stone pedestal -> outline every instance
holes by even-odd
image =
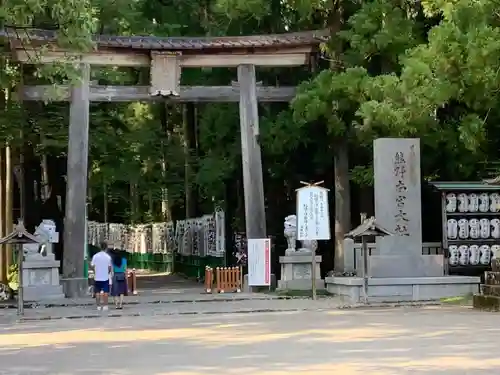
[[[464,296],[479,292],[480,277],[452,276],[442,276],[440,277],[425,277],[369,278],[367,288],[367,298],[369,303],[384,303],[430,301],[435,301],[445,298]],[[363,303],[365,295],[364,282],[363,278],[359,277],[326,277],[327,292],[342,297],[344,301],[352,304]]]
[[[403,139],[383,138],[374,141],[374,173],[375,215],[376,223],[392,235],[376,238],[376,248],[367,259],[367,275],[364,274],[364,261],[362,251],[353,256],[355,247],[353,241],[345,241],[348,267],[355,268],[357,277],[332,277],[326,279],[327,290],[331,293],[342,296],[354,304],[362,301],[375,302],[414,301],[435,300],[443,297],[460,296],[476,291],[479,284],[479,278],[461,277],[444,277],[444,255],[422,255],[422,241],[420,143],[419,139]]]
[[[387,278],[410,277],[437,277],[444,276],[444,257],[442,253],[435,255],[413,255],[407,256],[403,255],[399,256],[395,255],[372,255],[368,257],[368,277],[380,278],[389,277]],[[364,277],[363,266],[363,259],[360,255],[356,260],[356,275],[360,277]]]
[[[40,257],[42,259],[28,259],[23,262],[23,296],[25,301],[39,301],[51,299],[60,299],[64,298],[63,289],[59,282],[59,270],[60,262],[53,259],[48,259]]]
[[[308,290],[312,289],[312,257],[311,252],[297,251],[298,252],[288,254],[279,258],[281,266],[281,278],[278,282],[278,289],[299,290]],[[325,289],[324,280],[321,279],[320,265],[322,260],[322,256],[316,255],[316,287],[319,289]]]
[[[39,238],[41,243],[31,243],[23,245],[24,260],[23,263],[23,297],[25,301],[44,301],[52,299],[60,299],[64,298],[63,288],[60,284],[59,275],[60,262],[56,260],[52,250],[52,244],[58,242],[58,234],[54,222],[50,220],[43,220],[34,233],[35,237]]]

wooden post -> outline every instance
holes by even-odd
[[[238,82],[240,86],[240,100],[239,104],[240,112],[240,123],[242,152],[243,172],[245,211],[246,231],[247,239],[251,239],[266,238],[266,223],[263,180],[261,153],[259,141],[259,130],[258,107],[256,88],[255,65],[240,65],[238,68]]]
[[[18,275],[18,299],[17,314],[20,316],[24,315],[24,291],[23,282],[24,284],[23,277],[23,268],[24,254],[22,244],[15,245],[17,248],[17,253]]]
[[[213,280],[213,270],[212,268],[207,266],[205,270],[205,291],[206,293],[210,293],[212,292]]]
[[[4,150],[2,147],[0,150],[0,237],[6,237],[5,228],[5,189],[5,163]],[[0,282],[6,282],[7,278],[8,266],[7,262],[6,245],[0,245]]]
[[[5,213],[4,234],[6,235],[11,234],[14,228],[13,211],[13,174],[12,161],[11,148],[8,144],[5,149],[5,199],[4,203],[5,205]],[[5,247],[7,261],[6,261],[8,265],[16,261],[12,259],[12,244],[6,244]]]
[[[369,254],[368,251],[369,251],[365,236],[362,236],[362,242],[363,264],[363,300],[366,305],[368,302],[368,258]]]
[[[85,216],[87,191],[88,157],[89,117],[89,95],[90,65],[81,63],[81,82],[72,88],[71,97],[68,153],[67,158],[67,187],[64,234],[63,276],[65,280],[65,292],[68,298],[84,295],[87,283],[84,277],[85,227],[86,223]]]
[[[221,269],[222,268],[218,267],[216,269],[216,292],[219,294],[222,288],[221,283]]]

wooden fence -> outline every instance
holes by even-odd
[[[216,293],[234,292],[238,293],[241,292],[242,284],[242,277],[243,275],[241,267],[219,267],[215,268],[207,267],[205,269],[205,290],[207,293],[211,293],[215,290]]]

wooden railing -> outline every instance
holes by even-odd
[[[206,267],[205,272],[205,292],[212,293],[214,289],[216,293],[234,292],[238,293],[241,292],[242,284],[242,271],[241,267],[218,267],[214,269],[210,267]],[[213,287],[215,282],[215,288]]]

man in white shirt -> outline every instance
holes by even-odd
[[[101,251],[94,255],[91,262],[91,265],[94,271],[94,291],[96,296],[97,310],[108,310],[108,296],[110,287],[109,282],[110,278],[110,274],[112,270],[112,260],[110,256],[106,251],[108,246],[106,242],[100,244],[101,246]]]

